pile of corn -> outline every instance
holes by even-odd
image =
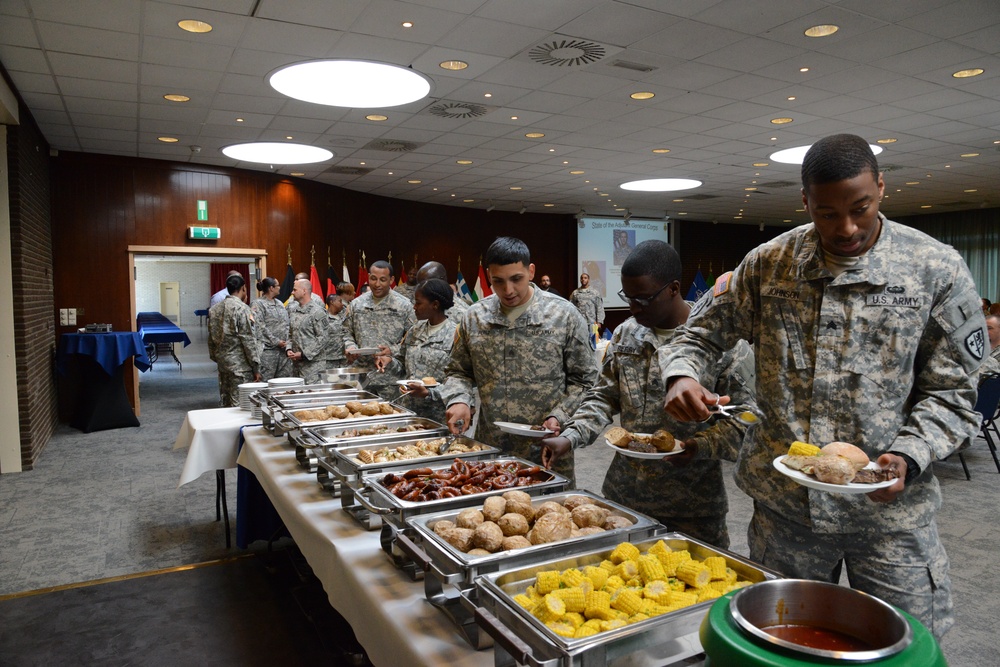
[[[643,553],[632,543],[620,543],[599,566],[538,572],[534,583],[524,593],[514,596],[514,601],[529,611],[560,637],[583,638],[634,623],[707,600],[715,599],[732,590],[749,585],[749,581],[738,581],[737,572],[727,567],[725,558],[716,556],[699,561],[692,558],[688,550],[673,550],[661,539]]]

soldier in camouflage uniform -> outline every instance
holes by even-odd
[[[621,266],[622,295],[633,315],[615,330],[597,383],[586,392],[583,400],[560,436],[543,439],[543,459],[547,465],[571,449],[591,445],[619,412],[622,427],[633,433],[650,433],[662,428],[674,435],[678,447],[685,447],[686,466],[674,465],[678,457],[657,460],[633,458],[616,452],[605,478],[601,492],[607,498],[655,518],[668,527],[724,549],[730,546],[726,520],[728,505],[720,457],[734,462],[748,426],[738,419],[719,418],[703,422],[677,422],[662,410],[665,392],[656,350],[674,335],[674,330],[686,321],[691,305],[681,295],[681,261],[674,248],[661,241],[652,240],[639,244]],[[753,354],[748,344],[741,340],[709,366],[704,381],[717,395],[729,395],[735,403],[754,405]]]
[[[429,261],[422,266],[416,275],[418,285],[430,279],[439,279],[448,284],[448,278],[446,270],[442,263],[435,261]],[[446,316],[457,324],[461,322],[465,312],[469,309],[469,305],[460,297],[453,292],[453,306],[447,309]]]
[[[984,360],[978,371],[977,379],[981,381],[982,376],[989,374],[1000,374],[1000,316],[991,314],[985,317],[988,337],[990,345],[990,353]]]
[[[573,291],[570,296],[570,301],[581,313],[589,326],[594,324],[603,325],[605,314],[602,297],[596,289],[590,286],[590,275],[584,272],[580,277],[581,286]]]
[[[254,329],[261,348],[260,355],[260,369],[261,381],[266,381],[276,377],[287,377],[291,371],[291,363],[286,354],[285,346],[289,336],[289,318],[287,309],[275,298],[280,291],[280,285],[274,277],[266,277],[257,284],[257,288],[261,293],[261,297],[254,301],[250,308],[254,318]]]
[[[251,310],[244,301],[246,297],[245,280],[239,275],[229,276],[226,282],[228,296],[211,308],[208,320],[208,344],[210,358],[217,363],[218,368],[221,404],[224,408],[239,406],[239,384],[260,380],[259,370],[260,366],[259,347],[254,335]]]
[[[345,304],[340,296],[336,293],[331,293],[327,298],[327,318],[329,329],[327,356],[329,362],[328,367],[333,368],[343,367],[346,361],[343,338],[343,324],[346,316]]]
[[[948,559],[938,535],[935,517],[942,496],[931,463],[952,453],[979,431],[979,416],[973,411],[977,389],[970,374],[986,356],[985,325],[978,296],[967,266],[955,250],[911,228],[889,221],[877,211],[885,185],[867,141],[852,135],[835,135],[815,143],[802,165],[803,200],[814,222],[794,229],[751,251],[734,271],[719,278],[712,291],[701,300],[667,351],[664,376],[668,383],[666,409],[677,419],[703,419],[715,394],[696,382],[719,352],[743,338],[755,341],[758,401],[765,421],[751,432],[737,462],[737,482],[756,502],[748,534],[751,558],[787,575],[836,582],[845,561],[851,585],[908,611],[940,638],[953,622]],[[806,489],[775,470],[770,463],[796,440],[822,444],[841,440],[860,446],[881,467],[901,474],[892,486],[861,496]]]
[[[374,356],[355,356],[350,350],[358,348],[375,348],[386,344],[395,355],[402,337],[416,321],[413,306],[408,299],[390,288],[393,272],[391,265],[382,259],[369,266],[369,290],[353,300],[348,307],[343,329],[345,351],[348,364],[370,371],[375,370]],[[389,401],[399,396],[396,382],[397,377],[390,373],[372,373],[366,389]]]
[[[394,288],[394,291],[404,296],[413,304],[415,297],[415,292],[419,281],[415,265],[411,270],[406,281],[401,283]]]
[[[444,380],[446,367],[450,360],[457,324],[444,314],[452,305],[454,295],[448,283],[439,279],[432,279],[418,284],[415,294],[414,311],[418,321],[406,332],[394,358],[387,346],[380,346],[381,354],[375,361],[380,368],[391,365],[396,374],[408,379],[419,380],[431,376],[441,384]],[[398,403],[419,415],[441,423],[446,422],[445,409],[439,387],[429,387],[416,383],[407,385],[407,396]]]
[[[306,384],[314,384],[322,381],[322,376],[327,364],[327,350],[329,343],[329,325],[325,309],[312,299],[312,287],[309,280],[300,279],[295,282],[292,297],[299,305],[290,311],[290,337],[286,346],[288,358],[293,361],[293,372],[295,376],[304,378]]]
[[[527,246],[517,238],[500,237],[491,246],[485,255],[494,295],[473,304],[458,327],[442,395],[448,406],[447,414],[449,427],[457,434],[461,430],[456,424],[460,418],[467,427],[470,422],[474,387],[478,387],[482,404],[475,439],[500,448],[507,453],[541,463],[539,440],[501,432],[493,421],[506,421],[543,426],[558,432],[580,404],[583,394],[596,381],[597,371],[584,320],[570,302],[537,289],[531,281],[535,273]],[[574,480],[574,460],[571,452],[557,463],[556,471]]]

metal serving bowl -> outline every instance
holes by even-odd
[[[781,579],[762,582],[739,591],[729,601],[729,611],[737,625],[754,639],[771,647],[778,647],[795,653],[841,661],[857,662],[878,660],[892,656],[904,650],[913,641],[913,633],[909,623],[897,609],[879,599],[859,591],[830,583],[793,579]],[[847,651],[812,648],[775,637],[761,629],[776,625],[794,625],[815,627],[849,635],[872,647],[871,650]]]
[[[366,377],[368,374],[368,369],[357,367],[338,367],[325,370],[325,378],[327,382],[336,383],[345,383],[355,387],[361,388],[364,384],[367,384]]]

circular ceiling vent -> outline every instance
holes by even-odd
[[[578,66],[587,65],[599,61],[608,54],[607,48],[603,45],[587,40],[567,38],[555,40],[537,45],[528,51],[528,56],[532,61],[540,64],[559,67],[566,66]]]
[[[429,113],[439,117],[457,119],[464,119],[477,118],[486,115],[491,110],[487,107],[479,104],[458,102],[443,102],[432,105],[428,110]]]
[[[368,143],[364,148],[375,150],[394,152],[409,152],[419,148],[422,144],[407,141],[387,139],[377,139]]]

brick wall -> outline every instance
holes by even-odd
[[[50,438],[57,422],[57,401],[54,370],[55,334],[49,159],[49,146],[25,106],[20,104],[20,125],[8,127],[8,155],[11,220],[11,237],[16,365],[22,468],[29,470]]]
[[[191,324],[198,324],[198,319],[194,314],[195,310],[206,309],[210,300],[210,262],[158,261],[143,261],[136,259],[136,312],[153,311],[160,311],[160,282],[178,282],[180,295],[180,321],[177,325],[183,328]]]

